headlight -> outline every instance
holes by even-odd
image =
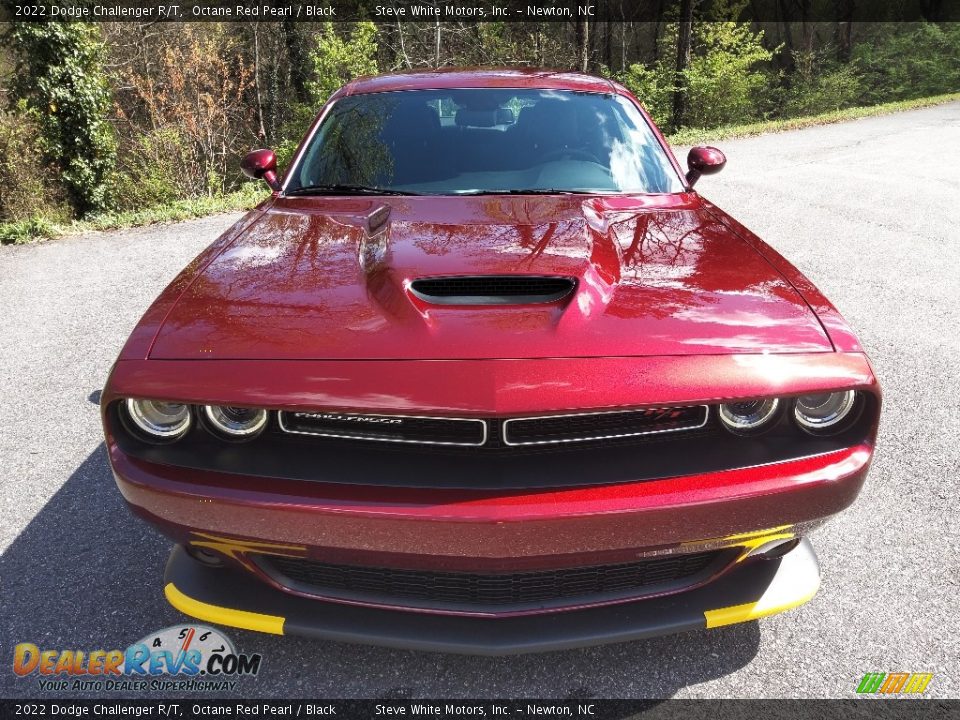
[[[797,423],[805,430],[816,433],[835,427],[845,419],[853,409],[856,403],[856,391],[850,390],[843,392],[825,393],[798,397],[795,403],[794,415]]]
[[[266,410],[261,409],[226,406],[218,406],[206,405],[202,410],[213,429],[230,438],[251,438],[259,433],[265,427],[268,415]]]
[[[148,436],[153,438],[171,440],[179,438],[187,432],[191,423],[191,415],[189,406],[185,404],[151,400],[126,399],[125,404],[127,415],[137,428]]]
[[[776,417],[780,404],[779,398],[765,399],[721,404],[719,408],[719,416],[724,426],[730,431],[736,434],[751,434],[759,431],[767,426]]]

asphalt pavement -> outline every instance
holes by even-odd
[[[885,393],[878,454],[859,501],[812,537],[822,565],[823,587],[813,602],[789,613],[743,625],[618,645],[522,657],[478,658],[391,650],[227,630],[241,650],[263,654],[262,673],[242,681],[239,696],[660,698],[671,697],[851,697],[865,671],[932,672],[928,696],[957,697],[960,692],[960,449],[960,180],[960,102],[934,108],[722,143],[729,162],[722,174],[702,179],[697,189],[753,229],[807,274],[845,314],[867,348]],[[96,400],[111,365],[128,333],[151,301],[180,268],[240,216],[224,215],[195,221],[83,236],[0,250],[0,495],[0,697],[58,696],[38,690],[36,676],[18,679],[11,670],[14,644],[26,642],[57,649],[123,648],[152,631],[184,621],[163,599],[161,581],[169,543],[126,510],[114,485],[104,453]]]

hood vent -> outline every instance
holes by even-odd
[[[488,276],[458,276],[425,278],[412,281],[411,290],[416,297],[428,303],[447,305],[503,305],[548,303],[558,301],[571,293],[577,284],[574,279],[565,277],[513,275],[492,275]]]

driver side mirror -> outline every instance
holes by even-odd
[[[726,158],[723,152],[716,148],[707,146],[697,146],[690,149],[687,159],[688,169],[686,178],[691,188],[702,175],[708,175],[715,174],[721,171],[725,165]]]
[[[248,177],[252,179],[262,179],[275,191],[280,190],[280,183],[277,174],[277,165],[275,153],[268,149],[258,149],[247,154],[241,163],[241,170]]]

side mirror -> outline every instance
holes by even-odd
[[[275,153],[268,149],[258,149],[247,154],[241,163],[241,170],[248,177],[252,179],[262,179],[275,191],[280,190],[280,183],[277,174],[277,165]]]
[[[716,174],[721,171],[726,164],[726,156],[717,148],[705,146],[697,146],[690,150],[687,158],[688,170],[686,178],[691,188],[702,175]]]

